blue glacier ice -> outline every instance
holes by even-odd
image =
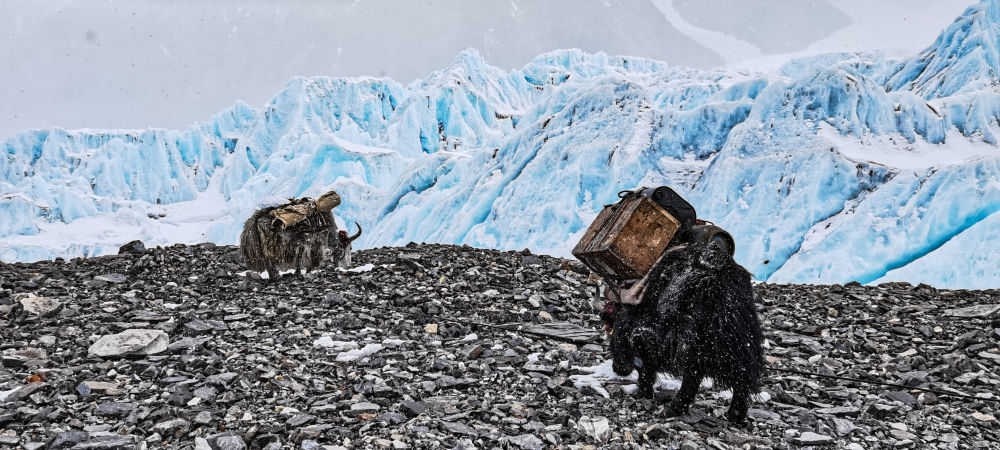
[[[776,71],[694,70],[646,59],[561,50],[541,55],[511,73],[489,66],[475,50],[462,51],[450,66],[405,86],[387,78],[294,78],[262,109],[241,103],[185,130],[31,130],[4,141],[0,170],[0,260],[9,261],[114,253],[123,242],[139,238],[151,245],[201,241],[235,244],[243,221],[256,207],[335,188],[346,201],[334,211],[342,227],[356,221],[366,228],[358,248],[431,241],[566,255],[604,204],[615,202],[620,189],[670,184],[697,207],[700,216],[728,229],[737,239],[736,259],[762,281],[808,283],[908,281],[946,287],[1000,287],[1000,148],[997,139],[1000,120],[1000,0],[986,0],[967,9],[925,51],[900,61],[871,53],[839,53],[792,59]]]

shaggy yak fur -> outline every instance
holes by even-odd
[[[652,397],[657,372],[666,372],[682,378],[682,385],[668,408],[672,416],[686,413],[704,376],[713,379],[717,385],[734,390],[727,418],[734,423],[746,420],[750,396],[759,390],[765,367],[762,348],[763,334],[755,308],[750,274],[728,255],[716,247],[702,244],[689,244],[674,247],[652,268],[641,303],[634,305],[612,303],[602,316],[612,331],[610,346],[614,372],[624,377],[638,369],[638,396]]]
[[[313,201],[307,197],[302,199],[290,199],[289,203],[278,206],[259,209],[245,222],[240,238],[240,249],[246,264],[250,270],[268,273],[269,279],[276,280],[280,278],[280,270],[295,269],[298,275],[303,269],[308,272],[320,266],[325,255],[331,254],[328,247],[331,237],[337,235],[337,227],[331,211],[317,210],[299,222],[285,228],[271,212],[290,206]]]

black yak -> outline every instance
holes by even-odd
[[[727,252],[717,246],[700,243],[688,243],[669,248],[648,274],[639,304],[610,303],[602,318],[612,331],[610,345],[614,372],[624,377],[638,369],[638,396],[651,398],[657,372],[666,372],[682,378],[682,385],[668,408],[670,415],[686,414],[704,377],[712,378],[717,385],[733,389],[733,397],[726,417],[732,422],[743,422],[746,418],[750,396],[759,389],[765,368],[762,345],[763,333],[755,308],[750,274],[733,260]]]
[[[240,251],[248,268],[257,272],[267,272],[271,280],[280,279],[280,270],[295,269],[298,275],[303,270],[309,271],[319,267],[325,256],[330,254],[329,243],[337,235],[337,227],[331,211],[341,203],[340,195],[331,190],[315,201],[309,198],[290,199],[288,203],[278,206],[259,209],[245,222],[240,238]]]

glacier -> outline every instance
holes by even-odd
[[[25,261],[113,253],[125,242],[140,238],[148,245],[205,242],[235,244],[243,221],[256,207],[335,188],[345,200],[334,212],[341,226],[357,221],[366,229],[355,248],[423,242],[452,243],[566,256],[602,206],[616,201],[619,190],[665,184],[674,187],[698,209],[699,215],[729,230],[737,240],[736,258],[760,281],[806,283],[907,281],[956,288],[1000,287],[1000,148],[996,137],[1000,124],[1000,0],[985,0],[964,11],[925,51],[898,61],[877,53],[838,53],[792,59],[776,70],[757,73],[735,69],[695,70],[641,58],[560,50],[540,55],[520,69],[508,72],[489,66],[473,48],[460,53],[450,66],[405,86],[387,78],[294,78],[261,109],[240,103],[184,130],[29,130],[5,140],[0,161],[0,261]]]

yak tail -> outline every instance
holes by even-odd
[[[358,222],[355,222],[356,225],[358,229],[358,231],[355,235],[351,236],[348,238],[348,242],[352,242],[358,238],[362,233],[362,228]]]
[[[245,224],[240,236],[239,245],[240,252],[247,267],[255,271],[259,271],[263,270],[265,265],[261,262],[265,259],[262,240],[256,227],[255,221],[256,215],[253,215]]]

